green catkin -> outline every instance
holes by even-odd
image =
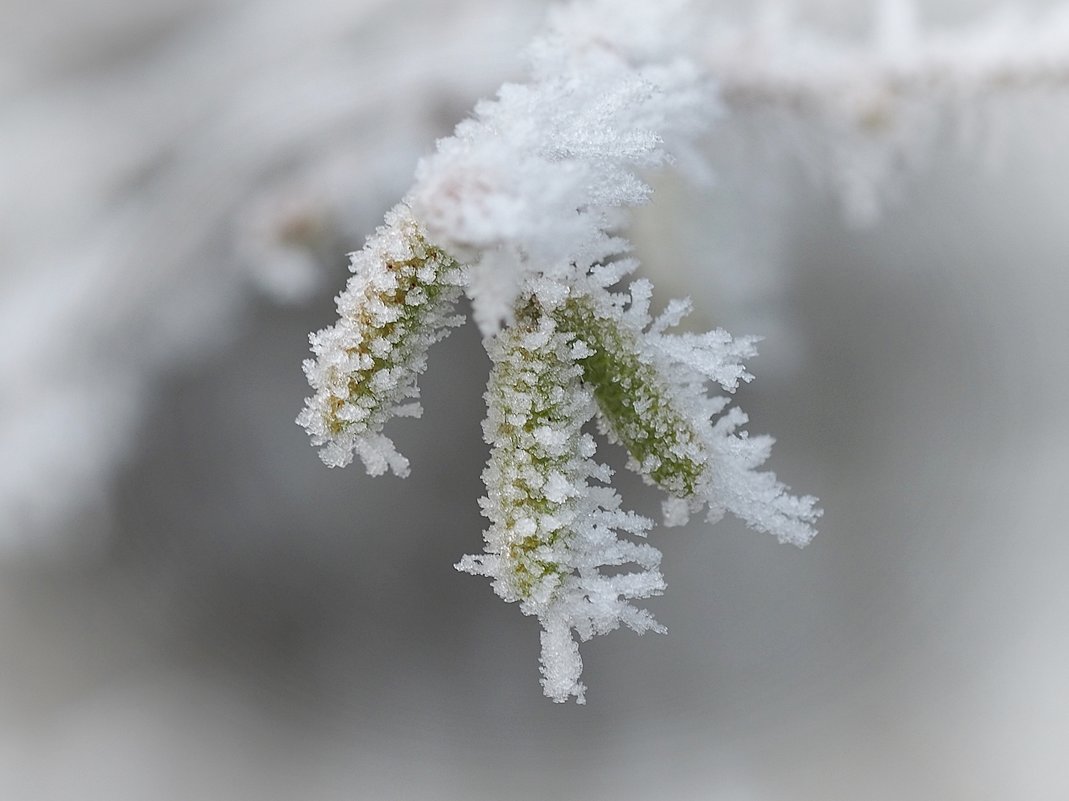
[[[307,401],[297,421],[307,429],[324,462],[330,466],[346,466],[358,454],[370,473],[377,475],[390,468],[399,475],[408,474],[407,462],[381,430],[393,416],[418,414],[418,377],[424,370],[428,349],[464,319],[451,312],[464,284],[464,269],[444,251],[428,242],[407,207],[402,204],[388,214],[385,222],[359,251],[351,255],[352,276],[337,299],[338,321],[310,337],[314,358],[305,361],[304,370],[315,393]]]
[[[378,392],[373,379],[382,372],[412,359],[418,349],[425,348],[427,344],[410,335],[424,330],[430,314],[439,312],[439,301],[443,293],[442,277],[456,274],[461,266],[440,249],[431,245],[420,235],[412,235],[412,258],[386,262],[383,268],[396,276],[396,287],[377,292],[367,300],[368,305],[375,302],[400,310],[397,318],[383,322],[374,321],[365,310],[359,313],[359,326],[366,331],[364,340],[358,345],[345,348],[346,355],[359,357],[362,366],[350,374],[344,385],[347,391],[344,397],[331,396],[326,425],[332,434],[339,435],[351,426],[352,422],[339,417],[338,412],[347,403],[359,402],[362,397],[371,402],[373,408],[384,407],[393,399],[376,397]],[[376,342],[389,343],[391,350],[385,354],[371,350]],[[450,285],[451,296],[457,294]]]
[[[592,388],[598,407],[608,429],[625,447],[644,475],[672,496],[683,499],[691,499],[699,488],[706,466],[706,453],[697,432],[673,401],[666,382],[653,364],[645,359],[636,336],[612,317],[600,315],[590,296],[573,294],[552,312],[559,329],[572,335],[593,351],[590,355],[577,360],[583,371],[583,380]]]
[[[559,583],[560,566],[551,556],[572,533],[568,524],[575,514],[571,495],[549,498],[545,489],[554,475],[572,484],[580,467],[584,400],[576,392],[581,371],[568,356],[567,338],[552,330],[553,324],[529,307],[511,327],[501,332],[491,353],[494,362],[486,394],[489,410],[485,438],[494,445],[484,478],[491,493],[483,506],[493,525],[488,537],[498,558],[507,566],[505,584],[496,588],[507,600],[524,600],[537,591],[544,593]],[[562,442],[548,444],[541,436],[548,431],[563,432]]]

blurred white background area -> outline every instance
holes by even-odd
[[[503,81],[522,77],[521,47],[539,27],[547,4],[533,0],[92,0],[0,1],[0,799],[18,801],[441,799],[691,799],[705,801],[1069,799],[1069,245],[1069,83],[985,100],[975,138],[940,123],[912,150],[881,162],[878,212],[862,220],[845,212],[841,187],[819,178],[840,151],[805,156],[835,125],[769,119],[729,108],[708,143],[713,185],[658,175],[654,203],[636,214],[633,233],[660,300],[691,294],[698,324],[764,336],[753,383],[738,393],[756,431],[777,435],[771,466],[797,491],[819,495],[825,514],[814,544],[799,552],[729,521],[654,532],[669,590],[650,604],[668,636],[616,634],[583,646],[589,704],[554,706],[537,686],[538,626],[451,565],[481,545],[482,395],[489,363],[470,324],[434,349],[423,384],[424,418],[392,427],[414,470],[406,481],[324,468],[294,420],[308,391],[300,370],[309,331],[331,323],[347,260],[409,185],[416,160]],[[796,2],[798,25],[863,42],[876,12],[867,2]],[[920,8],[921,26],[948,30],[996,10],[987,0],[940,0]],[[652,515],[659,499],[623,471],[627,502]],[[745,24],[755,12],[743,1],[705,4],[724,20]],[[1006,14],[1029,18],[1056,2],[1013,2]]]

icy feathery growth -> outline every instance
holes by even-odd
[[[556,9],[548,34],[533,44],[531,81],[503,87],[494,101],[484,102],[418,169],[415,187],[353,261],[355,275],[338,301],[339,323],[311,337],[316,357],[304,366],[316,393],[300,417],[328,465],[344,465],[358,452],[371,473],[408,470],[382,429],[390,417],[409,412],[428,347],[458,321],[450,307],[464,284],[493,361],[484,434],[491,447],[483,509],[490,522],[483,555],[465,557],[457,568],[490,577],[496,593],[541,621],[543,690],[553,700],[584,699],[578,642],[625,625],[636,631],[662,630],[652,617],[629,602],[661,592],[660,552],[618,535],[644,536],[651,523],[622,509],[606,468],[593,461],[594,441],[582,426],[596,416],[602,433],[629,450],[631,467],[667,492],[666,521],[681,524],[690,512],[706,507],[715,522],[727,511],[786,542],[803,545],[813,536],[814,498],[793,498],[771,473],[758,472],[772,441],[740,432],[745,417],[705,391],[710,381],[729,391],[750,378],[741,361],[753,354],[753,342],[717,331],[702,335],[668,333],[689,308],[677,301],[655,322],[648,314],[652,286],[638,280],[626,295],[611,289],[637,266],[620,234],[624,209],[647,202],[651,190],[635,172],[689,157],[691,146],[718,106],[692,63],[681,56],[689,29],[680,3],[648,4],[586,0]]]
[[[591,391],[581,380],[584,371],[578,362],[594,353],[573,335],[560,329],[535,298],[529,299],[513,325],[499,333],[488,345],[493,365],[487,392],[488,418],[484,423],[484,437],[493,449],[483,476],[488,495],[482,500],[483,513],[490,521],[484,554],[464,557],[457,569],[492,578],[494,591],[506,601],[518,601],[523,614],[537,616],[543,626],[541,662],[545,695],[560,703],[572,695],[582,704],[586,687],[579,681],[582,663],[573,632],[582,640],[611,631],[623,623],[637,632],[664,631],[647,611],[636,608],[628,601],[660,594],[665,585],[658,569],[661,556],[652,546],[618,538],[616,531],[644,537],[652,521],[620,509],[620,496],[607,484],[612,471],[593,460],[596,448],[593,438],[581,430],[596,410]],[[599,567],[637,566],[634,572],[602,574]]]
[[[315,391],[297,421],[308,430],[325,464],[332,467],[348,465],[357,452],[371,475],[379,475],[390,469],[399,476],[408,474],[408,463],[381,429],[393,416],[419,416],[421,409],[418,400],[417,376],[425,370],[427,349],[464,319],[450,312],[463,284],[463,270],[453,259],[429,243],[403,203],[387,214],[385,222],[363,248],[350,256],[353,275],[337,299],[338,321],[332,326],[309,336],[316,359],[305,361],[304,370]]]
[[[624,444],[630,456],[629,466],[671,496],[665,503],[665,524],[685,524],[691,512],[708,505],[709,522],[717,522],[727,510],[753,528],[776,535],[781,541],[803,546],[816,534],[810,525],[820,514],[814,497],[793,498],[772,473],[754,471],[767,460],[773,440],[766,437],[751,438],[739,430],[748,420],[738,408],[727,411],[728,398],[706,394],[710,381],[731,393],[743,381],[753,380],[741,361],[756,354],[754,338],[734,339],[722,330],[698,334],[668,332],[690,311],[689,301],[673,301],[655,321],[648,313],[653,286],[647,281],[632,282],[628,297],[587,281],[551,312],[560,326],[586,345],[589,351],[580,361],[585,382],[592,387],[598,404],[600,429],[612,440]]]
[[[411,204],[434,242],[471,265],[471,294],[475,319],[486,336],[508,317],[526,274],[544,274],[565,277],[626,250],[628,244],[614,235],[622,224],[621,209],[646,203],[652,190],[636,173],[684,157],[692,167],[698,160],[689,155],[695,137],[706,129],[718,107],[714,93],[690,60],[681,56],[689,30],[681,2],[623,3],[594,0],[556,7],[551,13],[549,31],[530,46],[531,80],[526,84],[504,84],[495,100],[477,103],[473,117],[459,124],[453,137],[439,141],[437,153],[420,164]]]

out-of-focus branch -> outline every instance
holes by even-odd
[[[735,120],[774,117],[781,129],[767,141],[782,151],[804,142],[799,155],[820,182],[830,183],[842,197],[848,216],[859,222],[872,222],[898,171],[924,161],[938,132],[949,127],[966,137],[981,133],[974,124],[981,110],[993,101],[1043,92],[1069,92],[1069,4],[1032,17],[1004,11],[950,30],[927,29],[919,23],[917,8],[911,0],[886,0],[879,7],[870,37],[858,41],[832,37],[796,22],[782,12],[764,11],[748,24],[719,19],[707,24],[708,35],[701,44],[703,61],[717,81],[723,102]]]
[[[852,112],[857,125],[876,130],[889,123],[887,103],[918,96],[926,102],[1028,90],[1069,88],[1069,5],[1030,20],[1018,14],[999,13],[951,31],[924,31],[912,3],[896,0],[883,3],[870,39],[862,42],[839,41],[803,26],[788,24],[786,16],[765,14],[749,29],[727,24],[714,25],[705,60],[718,81],[724,102],[735,111],[764,106],[784,108],[803,114],[823,114],[832,109]]]
[[[0,462],[0,551],[55,543],[52,535],[89,504],[105,502],[114,467],[130,450],[146,399],[158,381],[183,360],[216,349],[241,320],[240,309],[259,288],[287,299],[301,296],[316,277],[293,247],[293,218],[312,210],[306,227],[343,242],[332,257],[339,266],[411,173],[413,157],[507,66],[535,11],[504,2],[491,14],[479,0],[453,3],[413,32],[403,14],[418,3],[257,2],[200,10],[126,64],[99,64],[69,76],[41,64],[0,95],[6,113],[0,123],[0,302],[0,453],[21,455]],[[484,39],[479,50],[463,46],[469,35]],[[395,55],[402,42],[412,48],[402,59]],[[265,216],[287,230],[262,225]]]

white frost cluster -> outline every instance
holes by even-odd
[[[608,469],[594,461],[594,440],[582,427],[596,417],[601,433],[628,449],[631,467],[667,493],[666,520],[677,524],[705,506],[714,522],[727,511],[786,542],[803,545],[813,536],[814,498],[793,498],[771,473],[758,472],[772,442],[740,432],[746,416],[705,391],[710,381],[730,392],[750,377],[741,362],[754,353],[753,342],[716,331],[701,335],[670,333],[690,307],[675,301],[656,322],[649,315],[652,286],[638,280],[626,295],[612,289],[637,266],[621,233],[625,209],[647,202],[651,190],[636,172],[684,158],[718,107],[699,71],[685,56],[679,3],[645,4],[586,0],[557,8],[548,34],[531,45],[531,81],[504,87],[419,166],[414,188],[352,263],[356,274],[338,301],[339,322],[311,338],[316,357],[304,366],[316,393],[300,417],[329,465],[346,465],[357,452],[372,473],[409,468],[381,429],[390,417],[409,412],[428,347],[458,321],[450,312],[461,285],[465,283],[492,359],[485,437],[491,446],[482,510],[490,522],[483,554],[464,557],[457,568],[491,578],[495,593],[541,621],[543,691],[555,701],[584,698],[578,642],[625,625],[636,631],[663,630],[648,612],[630,603],[663,591],[659,551],[622,535],[645,537],[651,521],[622,510]]]
[[[680,15],[682,3],[621,3],[592,0],[558,7],[551,15],[549,32],[530,46],[531,80],[525,84],[504,84],[495,100],[477,103],[473,118],[461,123],[452,137],[439,141],[437,153],[420,164],[412,197],[413,208],[435,243],[472,265],[471,293],[476,321],[488,336],[510,315],[513,301],[527,274],[567,274],[577,267],[582,270],[625,249],[626,244],[612,234],[623,222],[619,209],[646,203],[652,190],[635,172],[688,156],[691,140],[706,129],[718,106],[710,84],[681,52],[680,38],[687,29]],[[665,143],[673,145],[672,158]]]

